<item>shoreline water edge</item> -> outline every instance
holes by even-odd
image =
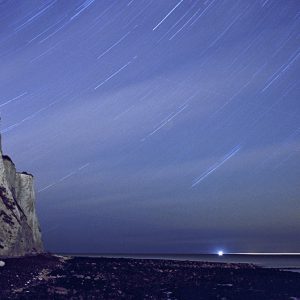
[[[231,263],[188,260],[173,260],[146,258],[129,258],[78,256],[68,256],[44,254],[43,255],[29,256],[21,258],[12,258],[0,259],[5,262],[5,266],[0,268],[0,299],[185,299],[189,300],[198,299],[300,299],[300,273],[285,271],[275,268],[265,268],[249,263]]]

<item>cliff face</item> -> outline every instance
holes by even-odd
[[[16,172],[15,166],[8,156],[2,156],[1,141],[0,138],[0,256],[22,256],[27,254],[31,254],[43,252],[43,247],[39,225],[35,210],[35,196],[33,184],[33,176],[29,174]]]

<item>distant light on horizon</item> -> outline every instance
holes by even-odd
[[[251,1],[150,0],[99,1],[91,0],[66,1],[46,0],[8,1],[0,0],[0,82],[1,88],[0,111],[1,121],[0,132],[4,141],[3,152],[9,153],[19,169],[34,173],[37,198],[37,210],[46,249],[55,253],[199,253],[217,261],[234,260],[238,252],[300,252],[299,184],[300,146],[300,90],[299,15],[300,1],[273,0]],[[261,253],[241,253],[246,260]]]
[[[296,252],[244,252],[242,253],[228,253],[226,254],[239,255],[300,255],[300,253]]]

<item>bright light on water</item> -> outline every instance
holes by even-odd
[[[223,256],[224,252],[223,254],[223,251],[218,251],[218,255],[220,256]]]

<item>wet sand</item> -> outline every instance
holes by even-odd
[[[248,264],[234,264],[192,261],[183,261],[148,259],[85,257],[73,257],[46,255],[39,255],[30,257],[1,259],[5,261],[5,266],[0,268],[0,299],[184,299],[188,300],[213,299],[295,299],[300,298],[300,274],[276,269],[267,269]]]

